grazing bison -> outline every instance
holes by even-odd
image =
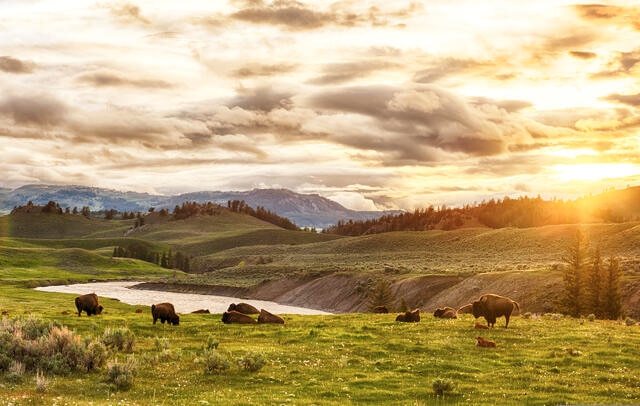
[[[103,306],[99,304],[98,297],[95,293],[92,293],[79,296],[75,298],[75,304],[78,312],[78,316],[81,316],[82,311],[86,312],[88,316],[101,314],[103,310]]]
[[[459,308],[457,311],[458,314],[472,314],[473,308],[472,302]]]
[[[165,302],[166,303],[153,304],[151,307],[151,311],[153,318],[153,324],[157,324],[155,323],[159,318],[163,325],[165,321],[172,325],[179,325],[179,316],[175,312],[173,304]]]
[[[509,319],[513,311],[514,307],[520,312],[520,308],[518,303],[509,298],[493,294],[485,294],[472,303],[472,310],[473,314],[476,319],[482,316],[486,319],[487,323],[490,327],[494,327],[497,317],[504,316],[506,320],[505,328],[508,328]]]
[[[222,322],[226,324],[230,324],[234,323],[241,324],[251,324],[258,323],[253,318],[243,313],[233,310],[222,313]]]
[[[420,309],[418,308],[412,311],[406,311],[404,314],[400,314],[396,317],[396,321],[407,322],[419,322],[420,320]]]
[[[207,309],[199,309],[194,311],[190,312],[193,314],[210,314],[210,311]]]
[[[389,313],[389,312],[386,306],[375,306],[372,310],[373,313]]]
[[[258,318],[258,323],[269,323],[284,324],[285,322],[283,318],[281,316],[273,314],[269,312],[264,309],[260,309],[260,314]]]
[[[441,318],[457,319],[457,311],[454,309],[450,307],[445,307],[443,308],[437,308],[434,312],[434,317]]]
[[[480,336],[479,335],[476,339],[476,346],[481,347],[483,347],[496,348],[497,346],[495,342],[488,340],[487,340]]]
[[[239,304],[232,303],[229,307],[227,311],[229,312],[232,311],[236,311],[240,313],[247,314],[257,314],[261,312],[255,307],[247,303],[237,303]]]

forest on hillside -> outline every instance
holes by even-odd
[[[405,213],[382,216],[376,219],[361,221],[345,220],[323,230],[323,232],[348,236],[356,236],[397,231],[423,231],[436,229],[451,230],[471,225],[476,225],[494,228],[513,227],[522,228],[562,224],[570,224],[590,221],[593,217],[605,222],[619,222],[637,220],[637,216],[624,215],[604,205],[594,206],[589,199],[579,199],[574,201],[554,200],[544,200],[539,196],[534,198],[526,197],[493,199],[472,205],[466,205],[462,207],[451,208],[444,206],[437,207],[431,206]]]

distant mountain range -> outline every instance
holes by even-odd
[[[167,196],[133,192],[124,192],[108,189],[82,186],[34,185],[26,185],[15,189],[0,188],[0,212],[9,213],[14,207],[24,205],[29,201],[37,205],[43,205],[50,201],[54,201],[62,207],[89,207],[91,211],[97,211],[113,209],[123,212],[140,211],[145,212],[151,207],[158,209],[166,208],[170,210],[186,201],[193,201],[201,203],[210,202],[226,205],[229,200],[243,200],[249,205],[255,208],[260,206],[290,220],[300,227],[325,228],[342,220],[364,220],[379,217],[386,214],[396,214],[402,211],[359,211],[348,209],[336,202],[316,194],[301,194],[285,189],[254,189],[250,191],[206,191]]]

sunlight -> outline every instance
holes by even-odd
[[[581,180],[590,181],[613,178],[622,178],[640,174],[640,169],[637,165],[625,163],[595,163],[591,164],[557,164],[550,167],[556,174],[557,178],[563,181]]]

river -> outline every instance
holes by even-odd
[[[182,293],[148,290],[130,289],[130,287],[139,283],[135,281],[115,281],[113,282],[102,282],[41,287],[35,289],[41,291],[80,294],[95,293],[100,297],[116,299],[131,305],[144,305],[148,306],[163,302],[169,302],[173,304],[177,313],[188,313],[201,309],[207,309],[212,313],[219,314],[225,312],[231,303],[246,302],[260,309],[264,309],[272,313],[283,314],[303,314],[308,315],[331,314],[320,310],[284,305],[275,302],[256,300],[250,300],[224,296]]]

